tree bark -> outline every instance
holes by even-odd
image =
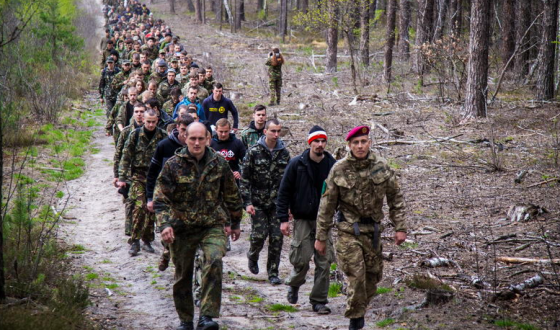
[[[450,28],[451,34],[457,37],[460,37],[462,30],[462,23],[463,18],[462,15],[463,9],[462,0],[451,0],[450,7]]]
[[[175,8],[175,0],[169,0],[170,11],[173,15],[174,14],[176,13]]]
[[[306,13],[308,12],[309,8],[309,1],[307,0],[300,0],[299,5],[300,3],[300,8],[301,12]]]
[[[328,73],[333,73],[337,71],[337,55],[338,33],[338,21],[339,11],[338,2],[335,0],[330,0],[327,2],[329,17],[329,21],[327,29],[327,37],[326,35],[327,43],[326,62],[326,66],[325,71]]]
[[[424,43],[429,42],[430,38],[432,34],[433,18],[433,10],[434,0],[419,0],[418,4],[419,6],[418,10],[417,29],[416,28],[417,34],[415,45],[420,48]],[[422,56],[421,52],[417,49],[414,60],[413,67],[414,70],[420,77],[421,82],[424,71],[424,65]]]
[[[515,4],[516,0],[505,0],[503,1],[502,38],[501,53],[502,61],[504,65],[508,62],[513,53],[515,49],[515,22],[516,18],[515,13]],[[508,67],[508,71],[512,69],[515,66],[510,64]]]
[[[446,23],[447,15],[448,10],[449,0],[440,0],[438,1],[437,12],[437,19],[434,30],[433,40],[437,40],[442,39]]]
[[[280,12],[278,24],[278,33],[280,37],[281,35],[282,41],[283,42],[285,42],[285,37],[287,33],[287,27],[288,5],[288,0],[280,0]]]
[[[369,9],[370,13],[369,14],[370,20],[374,21],[373,22],[374,27],[376,24],[375,17],[376,19],[377,1],[379,0],[370,0],[370,4]]]
[[[235,6],[234,23],[235,27],[234,28],[235,31],[239,31],[241,29],[242,13],[242,7],[243,3],[242,0],[235,0]]]
[[[264,4],[265,0],[258,0],[257,5],[257,11],[263,10],[264,8]]]
[[[195,12],[195,7],[193,1],[194,0],[186,0],[187,6],[189,12]]]
[[[360,59],[361,63],[365,66],[369,66],[369,37],[370,31],[369,26],[370,18],[369,14],[370,0],[360,0]]]
[[[411,16],[410,0],[400,0],[400,8],[399,31],[400,36],[399,41],[399,48],[400,52],[405,60],[409,60],[410,45],[409,32]]]
[[[202,7],[201,0],[194,0],[195,12],[195,21],[198,23],[202,23]]]
[[[515,67],[518,79],[523,80],[528,72],[529,52],[525,50],[528,48],[528,42],[530,39],[530,33],[523,39],[522,39],[531,24],[530,3],[531,2],[519,0],[516,3],[516,7],[515,11],[516,15],[516,45],[520,52],[516,55],[514,67]]]
[[[488,61],[491,2],[490,0],[473,0],[471,6],[470,38],[469,47],[469,62],[467,68],[467,80],[464,110],[465,118],[480,117],[486,117],[487,113],[487,109],[486,105],[487,95]]]
[[[556,46],[555,41],[557,40],[556,36],[558,20],[558,0],[543,0],[544,4],[544,11],[542,23],[543,30],[541,42],[539,50],[539,54],[537,58],[538,66],[536,93],[536,100],[549,100],[554,98],[554,72],[555,54]]]
[[[3,246],[3,232],[4,214],[3,209],[0,205],[0,303],[4,302],[6,298],[5,283],[4,263]],[[4,97],[0,94],[0,201],[4,201],[3,197],[3,154],[4,156],[3,149],[4,119],[2,118],[4,111],[3,107],[4,103]],[[4,55],[2,49],[0,49],[0,55]]]
[[[386,41],[385,51],[384,74],[384,79],[386,83],[390,83],[391,81],[392,64],[393,56],[393,48],[395,41],[396,14],[397,8],[397,0],[389,0],[387,7],[387,18]]]

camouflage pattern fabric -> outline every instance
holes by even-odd
[[[125,235],[130,236],[132,235],[133,223],[133,219],[134,201],[130,197],[128,198],[124,198],[123,196],[123,202],[125,205]]]
[[[112,82],[119,73],[119,71],[116,67],[114,71],[108,71],[107,69],[103,69],[99,85],[99,92],[105,103],[106,109],[106,115],[108,118],[112,110],[117,99],[117,91],[112,90]]]
[[[153,199],[157,217],[161,224],[161,231],[168,227],[179,228],[184,226],[193,227],[206,227],[229,224],[231,219],[231,225],[233,229],[239,228],[242,212],[242,204],[233,174],[226,160],[210,148],[206,146],[204,158],[198,161],[189,154],[187,148],[177,151],[175,156],[166,162],[157,180]]]
[[[105,49],[102,54],[101,64],[101,68],[103,68],[105,67],[107,58],[110,56],[111,51],[107,49]]]
[[[191,322],[194,317],[193,286],[193,271],[196,253],[199,246],[204,256],[204,261],[201,268],[200,315],[209,316],[215,318],[219,317],[221,305],[223,263],[222,259],[226,251],[226,236],[222,225],[206,227],[192,227],[187,231],[182,231],[175,233],[175,240],[170,246],[173,262],[175,266],[175,282],[173,286],[173,296],[176,310],[181,321]]]
[[[111,110],[111,111],[107,119],[107,122],[105,127],[106,133],[107,133],[113,136],[115,147],[117,146],[118,140],[118,139],[120,132],[117,126],[116,125],[116,118],[119,112],[120,107],[125,103],[122,101],[117,101]]]
[[[133,202],[132,221],[133,222],[131,240],[138,240],[140,239],[145,242],[152,242],[154,239],[154,228],[155,215],[147,210],[146,185],[146,178],[141,176],[139,177],[134,177],[131,184],[129,195],[129,199]]]
[[[125,143],[127,141],[128,137],[128,135],[137,127],[133,124],[127,126],[126,125],[120,133],[114,156],[113,165],[113,169],[114,177],[117,178],[119,177],[119,167]]]
[[[208,90],[207,90],[203,87],[199,85],[197,85],[197,98],[200,102],[201,104],[209,95]],[[187,83],[181,90],[183,95],[188,95],[188,91],[190,84],[191,83]]]
[[[285,283],[290,286],[299,287],[305,283],[306,279],[306,275],[310,268],[309,264],[313,256],[315,265],[313,286],[309,297],[311,305],[318,304],[328,304],[328,293],[330,282],[330,266],[334,259],[334,254],[331,237],[327,242],[327,253],[324,257],[314,249],[316,221],[296,219],[293,223],[294,227],[292,241],[290,247],[289,260],[293,267],[290,275]]]
[[[152,61],[156,60],[158,56],[159,52],[159,50],[157,46],[155,45],[150,48],[147,44],[146,44],[141,47],[141,52],[147,51],[148,53],[148,58]]]
[[[156,127],[156,131],[153,137],[150,140],[145,133],[143,126],[130,133],[123,148],[122,157],[119,166],[119,181],[124,182],[130,181],[133,177],[137,178],[139,177],[144,178],[147,174],[151,160],[157,146],[158,142],[167,137],[167,133],[161,129]],[[138,138],[134,137],[139,134]]]
[[[167,102],[171,98],[170,94],[171,88],[179,86],[179,83],[175,80],[173,84],[169,84],[168,80],[166,79],[161,82],[158,87],[157,93],[158,99],[162,102]]]
[[[347,307],[344,315],[349,318],[356,318],[363,317],[367,306],[376,291],[376,286],[382,276],[381,245],[373,247],[374,224],[360,222],[362,218],[371,218],[375,222],[380,222],[384,216],[382,209],[385,197],[389,208],[389,217],[395,227],[395,231],[401,231],[406,232],[404,217],[404,199],[395,175],[388,165],[386,160],[371,151],[365,160],[358,160],[350,153],[343,159],[335,164],[325,182],[325,187],[320,203],[317,221],[317,240],[326,241],[333,224],[333,217],[337,208],[343,214],[345,221],[337,222],[338,236],[336,247],[338,263],[347,277],[348,287]],[[354,223],[358,223],[360,235],[356,236],[354,232]],[[383,230],[380,225],[379,236]]]
[[[280,103],[281,96],[282,80],[282,69],[281,71],[282,63],[275,66],[272,65],[272,60],[269,58],[266,63],[268,67],[269,84],[271,100],[270,103]]]
[[[263,131],[261,130],[260,132],[256,130],[251,127],[247,127],[247,128],[240,132],[240,138],[243,143],[244,144],[246,149],[248,149],[253,146],[257,143],[261,136],[263,136]]]
[[[279,275],[278,271],[279,267],[283,241],[283,236],[280,230],[280,221],[276,216],[276,211],[275,207],[267,209],[262,209],[258,207],[255,207],[255,215],[251,215],[251,224],[250,247],[247,256],[249,260],[257,261],[268,236],[269,242],[267,262],[267,268],[268,276],[270,277]]]
[[[149,83],[151,81],[152,81],[156,82],[158,85],[165,79],[166,75],[165,73],[163,76],[157,72],[152,72],[148,78]]]
[[[170,116],[172,116],[174,109],[176,104],[174,104],[172,99],[170,99],[164,103],[162,107],[162,110],[168,114]]]
[[[124,82],[129,79],[132,70],[128,70],[130,71],[122,71],[117,74],[114,78],[111,83],[111,89],[117,93],[119,93],[123,87],[124,86]]]

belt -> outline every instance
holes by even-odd
[[[352,225],[355,237],[356,236],[360,236],[360,232],[359,225],[360,223],[365,224],[374,224],[373,247],[374,249],[378,249],[379,243],[379,224],[376,220],[375,222],[372,217],[362,217],[364,218],[360,218],[360,222],[356,222]],[[344,215],[341,211],[338,211],[338,217],[337,221],[342,222],[346,221],[346,219]]]

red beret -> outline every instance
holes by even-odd
[[[362,125],[363,126],[358,126],[354,128],[348,133],[346,137],[346,141],[348,141],[353,138],[356,137],[367,135],[369,134],[370,129],[368,126]]]

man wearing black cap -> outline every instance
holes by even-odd
[[[309,132],[307,142],[311,147],[291,160],[286,169],[279,188],[277,203],[277,216],[281,223],[281,231],[283,235],[289,236],[289,212],[294,216],[293,229],[294,234],[290,250],[289,259],[293,267],[290,277],[284,282],[289,286],[287,299],[292,304],[297,304],[299,287],[305,283],[306,274],[310,268],[309,263],[313,256],[315,261],[314,282],[310,297],[313,310],[319,314],[328,314],[332,311],[326,306],[329,287],[330,265],[333,260],[332,243],[329,237],[328,242],[328,254],[324,255],[318,254],[314,247],[316,228],[316,221],[323,184],[336,160],[332,155],[324,150],[327,143],[327,133],[319,126],[313,126]]]
[[[389,216],[395,231],[395,243],[400,246],[407,237],[404,215],[405,205],[403,195],[394,172],[388,165],[386,160],[370,150],[369,126],[358,126],[351,130],[346,137],[350,151],[346,157],[335,164],[325,182],[325,188],[322,195],[317,218],[317,230],[315,248],[322,255],[326,254],[330,231],[334,225],[338,230],[336,249],[338,265],[347,277],[347,304],[345,316],[350,319],[349,330],[355,330],[364,328],[364,317],[367,306],[377,291],[377,284],[382,278],[383,263],[382,258],[381,233],[383,229],[380,222],[384,217],[383,202],[386,197],[389,210]],[[333,216],[338,209],[338,218],[336,224],[333,223]]]

